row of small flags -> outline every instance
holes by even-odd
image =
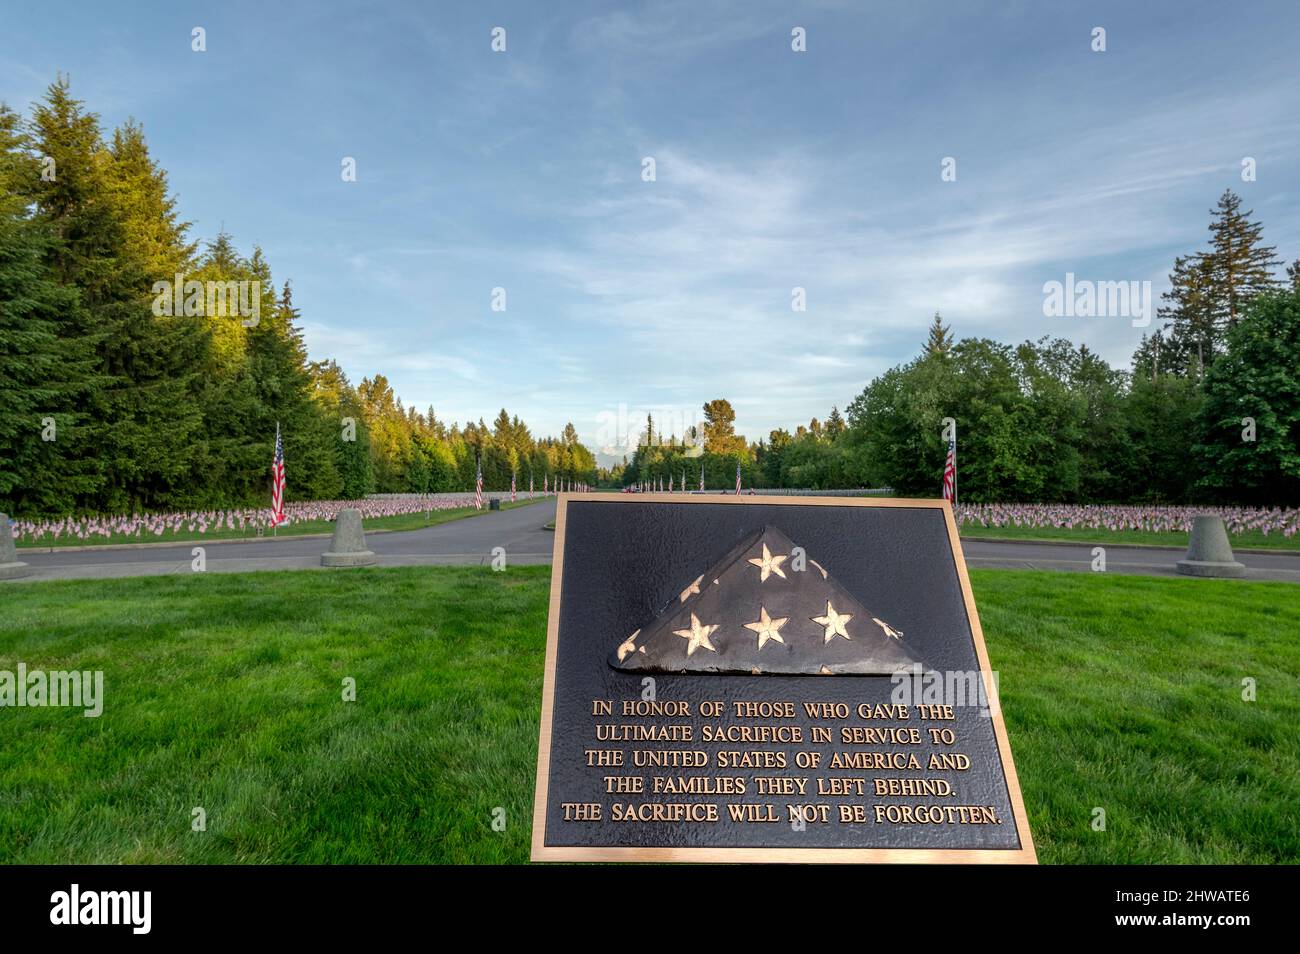
[[[278,421],[272,469],[272,526],[276,527],[286,520],[284,509],[285,467],[281,430]],[[949,434],[945,463],[942,475],[942,498],[956,504],[956,429],[954,425]],[[557,476],[554,481],[554,492],[587,492],[590,485],[569,480]],[[483,503],[483,481],[480,458],[476,463],[475,508],[481,510]],[[663,478],[659,477],[654,481],[642,481],[637,486],[639,492],[664,492]],[[738,460],[736,470],[735,493],[739,496],[742,492],[741,466]],[[516,474],[511,473],[511,502],[517,502]],[[704,469],[701,465],[698,487],[701,492],[705,489]],[[543,494],[552,492],[548,475],[544,475]],[[534,496],[533,475],[529,475],[529,498]],[[674,491],[674,477],[669,474],[667,492]],[[682,493],[686,488],[686,473],[683,469],[680,486]]]
[[[942,476],[942,498],[956,504],[956,437],[955,426],[949,436],[945,463]],[[663,479],[659,477],[649,481],[641,481],[636,486],[637,492],[661,492],[665,490]],[[741,466],[738,461],[736,469],[735,494],[740,495],[742,491],[742,477]],[[704,471],[701,466],[699,481],[699,491],[705,490]],[[670,474],[666,490],[673,493],[674,487],[674,476]],[[680,486],[684,493],[686,486],[686,475],[684,470]]]
[[[580,492],[588,492],[591,485],[568,478],[555,477],[552,485],[549,475],[544,475],[543,484],[543,493]],[[481,466],[481,459],[476,464],[475,499],[475,509],[482,509],[483,503],[483,480]],[[510,491],[512,503],[517,501],[517,475],[512,471]],[[531,499],[534,495],[534,479],[530,472],[528,494]]]
[[[637,491],[642,493],[657,492],[673,492],[675,488],[674,475],[670,474],[666,489],[662,476],[648,481],[641,481],[635,485]],[[735,493],[740,495],[742,483],[740,462],[737,462]],[[705,491],[705,477],[703,465],[699,473],[698,490]],[[682,470],[680,488],[681,492],[686,492],[687,484],[686,470]]]

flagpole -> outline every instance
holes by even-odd
[[[278,536],[278,520],[273,520],[273,540]],[[280,422],[277,420],[277,433],[276,437],[277,441],[277,445],[279,445],[281,440],[281,431]],[[283,498],[281,498],[281,510],[283,507]],[[276,479],[273,475],[273,481]]]
[[[942,476],[942,485],[941,494],[944,499],[950,499],[950,503],[955,515],[957,504],[957,423],[953,417],[945,417],[942,422],[944,426],[942,436],[946,444],[945,455]]]

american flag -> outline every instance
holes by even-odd
[[[533,498],[534,492],[533,475],[531,471],[530,472],[529,499]]]
[[[741,486],[742,482],[741,473],[741,465],[738,459],[736,471],[736,478],[735,493],[739,496],[741,493]]]
[[[475,503],[476,509],[481,509],[483,500],[482,498],[483,482],[481,467],[481,458],[476,458],[476,480]]]
[[[284,508],[285,470],[282,439],[278,421],[272,470],[273,474],[272,501],[272,511],[271,522],[273,526],[277,526],[286,520]]]
[[[946,460],[943,473],[942,492],[943,499],[950,501],[956,506],[956,485],[955,462],[956,448],[955,431],[949,439]]]
[[[700,471],[699,488],[700,492],[705,490],[705,481],[704,466],[702,461]]]
[[[511,503],[516,502],[516,476],[514,472],[512,472],[511,487]]]
[[[674,479],[672,474],[670,474],[668,489],[669,492],[672,492],[673,488],[673,479]]]
[[[544,494],[549,493],[549,475],[544,475],[544,488],[543,490]]]

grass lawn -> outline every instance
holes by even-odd
[[[0,629],[0,668],[104,669],[105,714],[92,720],[71,709],[0,709],[0,860],[22,862],[522,862],[528,854],[550,568],[419,567],[324,573],[215,574],[26,584],[5,589]],[[1300,591],[1293,585],[991,570],[972,573],[1039,854],[1043,862],[1275,862],[1300,860],[1300,647]],[[1258,682],[1258,702],[1241,701],[1241,679]],[[191,832],[191,810],[206,809],[207,832]],[[341,700],[343,677],[356,679],[357,701]],[[1106,832],[1090,828],[1094,806],[1106,809]],[[503,833],[490,825],[497,808],[506,811]]]
[[[1119,543],[1187,547],[1189,534],[1181,532],[1167,532],[1073,528],[1033,527],[986,527],[967,522],[960,527],[960,535],[964,538],[1014,540],[1060,541],[1078,543],[1114,544]],[[1266,535],[1257,530],[1229,535],[1230,544],[1235,548],[1257,548],[1300,552],[1300,535],[1286,538],[1277,533]]]
[[[121,544],[203,542],[234,539],[257,539],[244,530],[224,528],[203,533],[185,530],[174,532],[169,530],[159,535],[143,534],[139,536],[115,534],[108,538],[96,537],[84,540],[66,536],[55,538],[48,534],[36,540],[19,541],[18,549]],[[380,518],[369,518],[364,521],[364,530],[415,530],[459,519],[486,514],[489,510],[486,504],[482,510],[469,507],[430,511],[427,518],[425,511]],[[278,529],[276,536],[293,536],[310,534],[331,533],[334,525],[332,521],[316,520],[291,524]],[[501,505],[502,510],[525,506],[540,502],[544,497],[514,501],[502,500]]]

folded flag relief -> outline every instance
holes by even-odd
[[[785,533],[770,525],[754,533],[684,586],[655,619],[620,642],[611,655],[609,664],[623,671],[835,675],[844,674],[883,675],[925,664],[904,640],[904,634],[886,623],[836,581],[813,557],[803,555]]]

